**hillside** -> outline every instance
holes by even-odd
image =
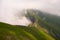
[[[27,19],[31,21],[32,23],[31,24],[27,26],[22,26],[24,25],[20,26],[22,25],[13,25],[1,22],[0,23],[0,40],[60,40],[60,30],[59,32],[60,28],[60,21],[59,23],[60,17],[58,16],[53,15],[43,12],[39,11],[41,10],[37,10],[33,9],[35,10],[31,9],[27,9],[29,10],[25,10],[27,14],[25,15]]]
[[[12,25],[0,22],[0,40],[54,40],[54,38],[47,33],[43,28],[34,26],[35,25],[27,26],[29,27],[17,25]]]
[[[53,36],[56,40],[60,40],[60,30],[59,32],[60,28],[60,17],[55,15],[50,14],[42,12],[39,10],[28,9],[27,12],[27,13],[26,17],[33,22],[32,23],[32,24],[35,23],[39,25],[41,27],[47,30],[51,36]]]

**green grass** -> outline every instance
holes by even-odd
[[[45,33],[43,29],[41,28],[39,28],[39,29],[33,26],[31,27],[27,26],[29,27],[21,26],[15,25],[17,26],[13,25],[11,25],[4,23],[1,22],[0,25],[0,40],[54,40],[54,38],[49,35],[50,34]],[[41,29],[43,30],[40,30]]]

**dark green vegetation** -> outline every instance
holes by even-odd
[[[52,36],[54,36],[52,37],[56,39],[54,40],[60,40],[60,17],[55,15],[53,15],[39,11],[40,10],[33,10],[29,9],[31,10],[27,10],[27,15],[25,16],[33,22],[31,23],[36,23],[37,24],[41,27],[49,31],[47,32]]]

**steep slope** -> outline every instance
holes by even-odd
[[[47,33],[45,32],[47,31],[43,31],[45,30],[37,25],[33,26],[35,25],[31,25],[27,27],[25,26],[13,25],[8,24],[0,22],[0,40],[56,40],[52,37]],[[37,28],[37,26],[38,26],[38,27]]]
[[[53,15],[42,12],[39,10],[28,9],[27,12],[26,18],[27,17],[30,21],[31,19],[32,23],[36,23],[37,24],[41,27],[47,30],[49,34],[55,38],[56,40],[60,40],[60,30],[59,32],[60,28],[60,20],[59,22],[60,18],[59,16],[57,16]]]

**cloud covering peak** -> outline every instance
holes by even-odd
[[[60,15],[60,0],[0,0],[0,21],[1,21],[13,24],[21,24],[25,25],[30,23],[29,20],[27,20],[23,15],[22,19],[16,19],[15,13],[16,15],[20,10],[25,9],[37,9],[47,12],[52,13],[50,14]],[[21,16],[21,13],[20,14]]]

